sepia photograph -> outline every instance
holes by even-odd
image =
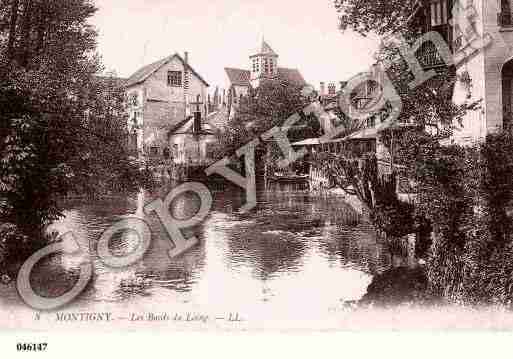
[[[50,353],[57,343],[34,334],[58,331],[65,333],[154,331],[160,333],[269,333],[455,331],[510,332],[513,324],[513,0],[219,0],[0,0],[0,332],[32,332],[13,338],[12,353]]]

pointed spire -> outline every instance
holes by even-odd
[[[249,57],[253,57],[263,55],[268,55],[276,57],[278,57],[278,55],[271,47],[266,41],[264,35],[262,35],[262,39],[260,47],[259,47],[254,55],[253,55]]]
[[[266,42],[264,38],[262,42],[261,51],[260,49],[261,54],[267,54],[274,55],[278,56],[277,55],[267,42]]]

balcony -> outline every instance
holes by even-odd
[[[513,25],[513,13],[509,12],[500,12],[502,13],[498,13],[498,25],[502,27],[512,27]]]
[[[425,69],[429,69],[433,68],[447,66],[443,59],[440,55],[435,45],[430,42],[425,42],[420,48],[417,52],[417,57],[421,66]]]

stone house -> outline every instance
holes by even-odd
[[[188,117],[170,129],[168,133],[169,147],[171,151],[170,155],[172,163],[176,165],[192,166],[204,166],[209,165],[213,162],[215,158],[213,150],[217,142],[217,133],[225,123],[227,114],[226,107],[221,105],[214,111],[210,113],[205,117],[201,117],[197,114]]]
[[[125,85],[129,103],[129,124],[132,132],[131,143],[137,148],[139,155],[149,158],[165,158],[170,156],[170,150],[168,140],[168,134],[170,130],[186,120],[192,115],[191,104],[199,98],[201,102],[206,103],[208,84],[199,73],[190,66],[187,51],[183,57],[177,53],[141,68],[126,80]],[[205,105],[200,109],[203,119],[206,115],[207,110]]]

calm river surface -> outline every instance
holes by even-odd
[[[324,197],[304,192],[291,190],[285,187],[259,193],[257,212],[243,215],[232,209],[241,205],[242,196],[228,191],[215,193],[213,210],[204,222],[191,230],[200,240],[200,244],[178,258],[171,259],[166,255],[171,246],[156,215],[145,217],[152,230],[152,245],[142,261],[128,268],[115,270],[105,266],[96,255],[96,245],[102,231],[121,219],[140,211],[143,201],[147,203],[159,194],[147,194],[143,197],[109,199],[88,203],[82,201],[68,202],[65,218],[51,225],[49,230],[61,233],[71,231],[94,262],[95,272],[92,282],[80,298],[64,310],[98,311],[103,309],[116,310],[121,317],[148,311],[208,313],[211,317],[222,318],[236,312],[246,320],[299,321],[319,320],[344,307],[344,302],[361,299],[374,274],[390,267],[390,256],[383,246],[377,243],[372,227],[360,220],[358,215],[339,196]],[[32,284],[42,295],[53,296],[68,290],[75,280],[77,261],[58,255],[40,263],[33,273]],[[180,219],[196,211],[198,199],[193,195],[186,194],[172,202],[172,214]],[[137,237],[127,233],[112,238],[110,245],[115,254],[129,253],[138,243]],[[4,293],[2,300],[9,305],[23,306],[14,290],[10,296]]]

